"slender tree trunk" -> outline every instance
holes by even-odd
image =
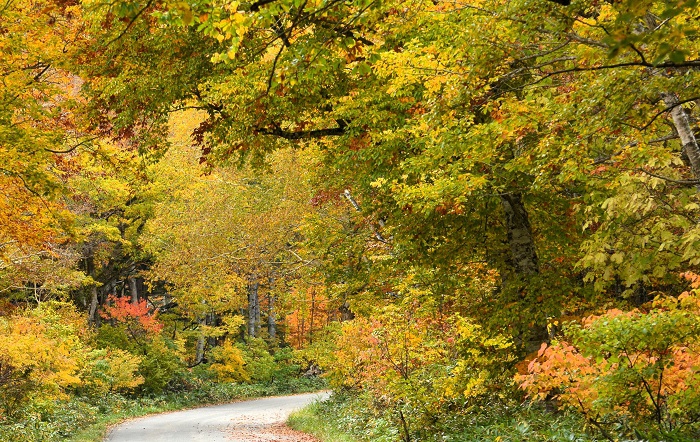
[[[671,108],[671,114],[674,125],[682,144],[682,150],[688,158],[695,179],[700,179],[700,149],[696,137],[695,137],[688,117],[683,108],[679,103],[677,96],[673,93],[664,93],[662,96],[664,102],[667,107]],[[696,187],[700,192],[700,183]]]
[[[275,307],[276,297],[271,294],[268,294],[268,334],[271,341],[274,341],[277,337],[277,333],[276,314]]]
[[[535,274],[539,272],[538,258],[536,252],[534,241],[528,215],[526,210],[522,201],[522,197],[520,193],[510,193],[501,195],[501,200],[506,219],[507,233],[508,242],[510,246],[513,265],[517,273],[521,275],[528,275]]]
[[[204,333],[200,333],[197,342],[196,349],[195,362],[195,366],[203,362],[204,358],[205,342],[206,344]],[[200,327],[206,325],[206,319],[207,315],[205,314],[199,321]]]
[[[261,312],[259,290],[259,284],[255,292],[255,308],[254,312],[255,318],[255,336],[259,336],[261,328]]]
[[[249,337],[256,337],[260,318],[258,293],[259,285],[254,275],[249,278],[248,293],[248,333]]]
[[[91,288],[91,299],[88,311],[88,324],[94,327],[98,325],[98,321],[97,312],[99,302],[98,289],[95,281]],[[94,258],[90,255],[86,260],[86,272],[90,277],[94,279],[95,277]]]
[[[311,309],[310,313],[309,336],[309,344],[313,344],[313,331],[315,315],[315,297],[316,291],[315,286],[311,286]]]
[[[91,300],[90,304],[89,309],[88,323],[92,326],[97,326],[97,309],[99,300],[98,297],[98,289],[96,285],[91,286]]]

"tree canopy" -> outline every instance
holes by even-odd
[[[68,321],[67,337],[83,327],[92,335],[71,341],[83,359],[64,364],[50,362],[61,355],[47,353],[47,369],[58,375],[55,391],[105,390],[154,392],[173,387],[180,367],[207,366],[224,381],[252,381],[254,366],[269,381],[287,345],[296,346],[298,364],[325,369],[337,388],[361,391],[385,405],[403,441],[425,437],[450,415],[467,416],[485,398],[546,400],[574,410],[609,441],[636,433],[649,439],[698,435],[697,398],[690,393],[698,354],[695,275],[700,271],[700,150],[695,106],[700,102],[697,0],[442,0],[70,1],[8,0],[0,9],[0,284],[1,337],[12,340],[15,327],[26,327],[50,348],[57,321]],[[92,382],[84,373],[101,359],[123,367],[135,381]],[[4,359],[19,379],[28,362],[10,348],[0,355],[0,386]],[[29,396],[25,392],[0,404],[6,413]],[[651,345],[674,328],[685,332],[660,346]],[[40,305],[57,300],[66,304],[44,313]],[[667,389],[664,375],[685,386]],[[76,311],[83,312],[87,324],[77,326]],[[682,424],[679,409],[691,409]],[[639,329],[646,339],[629,340]]]

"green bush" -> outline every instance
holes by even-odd
[[[148,394],[157,394],[162,393],[167,386],[177,381],[180,373],[183,369],[184,365],[178,354],[177,349],[173,344],[159,336],[154,338],[147,346],[145,350],[145,354],[138,370],[144,380],[143,384],[139,387],[141,392]]]

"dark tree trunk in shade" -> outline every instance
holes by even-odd
[[[251,277],[249,281],[248,290],[248,333],[249,337],[257,337],[257,332],[259,328],[260,318],[259,295],[258,293],[259,289],[259,283],[255,277]]]
[[[532,232],[528,215],[522,200],[522,195],[519,193],[508,193],[501,195],[501,200],[506,220],[507,233],[507,237],[511,252],[511,257],[515,271],[521,275],[530,275],[539,273],[539,266]]]

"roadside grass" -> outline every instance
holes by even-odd
[[[328,421],[328,416],[325,415],[323,405],[317,402],[310,405],[292,414],[288,419],[287,423],[292,429],[310,434],[324,442],[361,442],[357,438],[345,432],[341,429],[336,421],[332,420]]]
[[[603,441],[585,430],[585,421],[573,414],[551,412],[543,407],[517,403],[505,405],[494,402],[484,404],[468,413],[450,413],[444,415],[430,427],[421,426],[414,422],[411,426],[411,439],[427,442],[562,442],[598,442]],[[311,434],[323,442],[393,442],[404,440],[400,431],[387,409],[373,409],[364,396],[336,392],[326,401],[313,404],[293,414],[287,423],[293,429]]]

